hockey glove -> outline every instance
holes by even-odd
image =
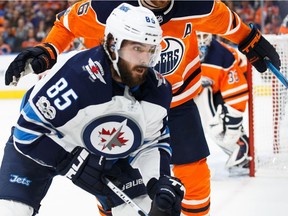
[[[166,176],[161,176],[158,180],[154,178],[153,178],[148,182],[147,187],[149,197],[153,200],[150,212],[149,211],[149,216],[176,216],[180,215],[181,211],[181,203],[184,196],[185,190],[184,186],[183,185],[180,180],[174,177]]]
[[[5,77],[5,85],[8,85],[13,82],[13,78],[15,75],[14,81],[19,79],[21,77],[21,73],[24,72],[24,75],[26,75],[25,70],[26,64],[30,63],[34,73],[38,74],[43,72],[46,70],[51,69],[56,62],[57,60],[57,53],[55,49],[51,44],[47,43],[43,43],[41,44],[36,46],[32,48],[29,48],[21,52],[12,62],[9,66],[6,72]]]
[[[101,195],[108,196],[114,193],[106,186],[102,180],[103,175],[112,176],[117,176],[122,174],[119,168],[112,166],[113,162],[111,161],[106,161],[105,158],[91,154],[84,148],[80,147],[76,147],[69,156],[58,165],[56,169],[60,175],[64,175],[71,180],[74,184],[88,192],[94,195]]]
[[[277,69],[279,69],[281,64],[279,56],[274,47],[263,37],[261,33],[254,25],[250,24],[250,26],[252,29],[249,35],[240,43],[238,47],[241,52],[245,55],[250,62],[257,70],[258,71],[262,73],[266,71],[267,69],[266,62],[265,64],[264,58],[268,58]]]

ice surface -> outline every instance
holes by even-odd
[[[287,215],[288,191],[288,178],[259,177],[253,178],[247,176],[237,177],[229,177],[228,173],[224,168],[224,166],[227,156],[214,144],[209,140],[211,155],[208,159],[211,171],[212,181],[211,206],[211,216],[268,216],[277,215],[281,216]],[[64,177],[56,177],[47,195],[44,199],[38,215],[41,216],[63,215],[76,216],[98,216],[96,201],[93,196],[80,189],[73,185],[69,180]],[[1,161],[5,144],[10,132],[10,127],[17,121],[20,100],[0,100],[0,161]]]

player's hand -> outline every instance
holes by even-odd
[[[240,51],[244,54],[253,66],[261,73],[266,71],[267,70],[267,66],[264,60],[264,58],[265,58],[269,59],[276,68],[279,69],[281,64],[279,55],[278,54],[273,46],[263,37],[261,33],[255,26],[251,25],[250,26],[252,29],[249,35],[240,43],[238,47]]]
[[[148,193],[150,197],[153,201],[151,209],[149,213],[149,216],[176,216],[180,215],[181,211],[181,203],[184,196],[185,190],[184,186],[183,185],[180,180],[174,177],[166,176],[161,176],[158,180],[154,178],[153,178],[149,181],[147,185]]]
[[[115,176],[121,175],[121,170],[117,167],[113,168],[113,162],[105,160],[105,158],[91,154],[84,148],[80,147],[76,147],[56,168],[57,172],[61,175],[64,175],[71,180],[74,184],[88,192],[94,195],[103,195],[107,196],[113,194],[113,193],[105,184],[102,180],[104,174]]]
[[[5,85],[8,85],[16,81],[21,77],[21,73],[24,74],[27,74],[27,72],[25,73],[25,68],[29,62],[31,66],[34,72],[34,73],[38,74],[43,72],[49,69],[51,69],[56,62],[57,60],[57,53],[54,47],[48,43],[43,43],[41,44],[31,48],[29,48],[23,51],[19,54],[17,56],[11,63],[8,68],[5,74]]]
[[[84,148],[80,147],[76,147],[70,155],[56,167],[56,169],[60,175],[64,175],[68,178],[71,179],[74,184],[88,192],[98,197],[101,196],[101,197],[105,196],[105,201],[108,206],[112,208],[119,205],[124,203],[124,201],[108,187],[103,179],[105,177],[111,181],[132,199],[139,196],[147,193],[142,177],[138,169],[132,168],[128,161],[124,159],[120,159],[116,161],[106,160],[103,157],[91,154]]]

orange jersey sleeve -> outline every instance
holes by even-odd
[[[104,30],[104,24],[98,22],[96,13],[91,6],[91,2],[86,0],[78,2],[77,3],[68,8],[65,12],[58,14],[55,22],[53,27],[44,42],[52,43],[57,48],[60,53],[64,51],[67,46],[72,42],[74,38],[83,37],[84,39],[83,43],[86,48],[90,48],[95,46],[101,44],[103,40]]]

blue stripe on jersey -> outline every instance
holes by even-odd
[[[29,119],[33,120],[37,122],[41,122],[42,124],[42,121],[32,108],[29,102],[27,102],[23,109],[23,111]]]
[[[32,142],[39,137],[39,136],[32,133],[30,133],[26,131],[25,132],[20,129],[16,126],[14,130],[14,137],[20,141],[22,141],[26,143],[28,142],[30,143]]]
[[[22,111],[25,113],[21,115],[18,120],[18,124],[23,127],[30,129],[28,130],[33,130],[37,132],[44,133],[42,134],[48,133],[55,132],[59,138],[63,137],[63,135],[51,125],[47,122],[48,123],[44,123],[35,112],[31,106],[29,102],[27,102]],[[29,120],[27,120],[22,116],[25,114]],[[35,123],[38,122],[38,124]],[[48,128],[50,129],[47,129]]]
[[[24,127],[30,130],[32,130],[36,132],[43,133],[48,134],[46,133],[51,133],[52,130],[51,127],[46,126],[49,128],[44,127],[44,124],[40,123],[42,124],[34,124],[36,123],[25,119],[23,115],[21,115],[18,120],[18,124],[19,126]]]

